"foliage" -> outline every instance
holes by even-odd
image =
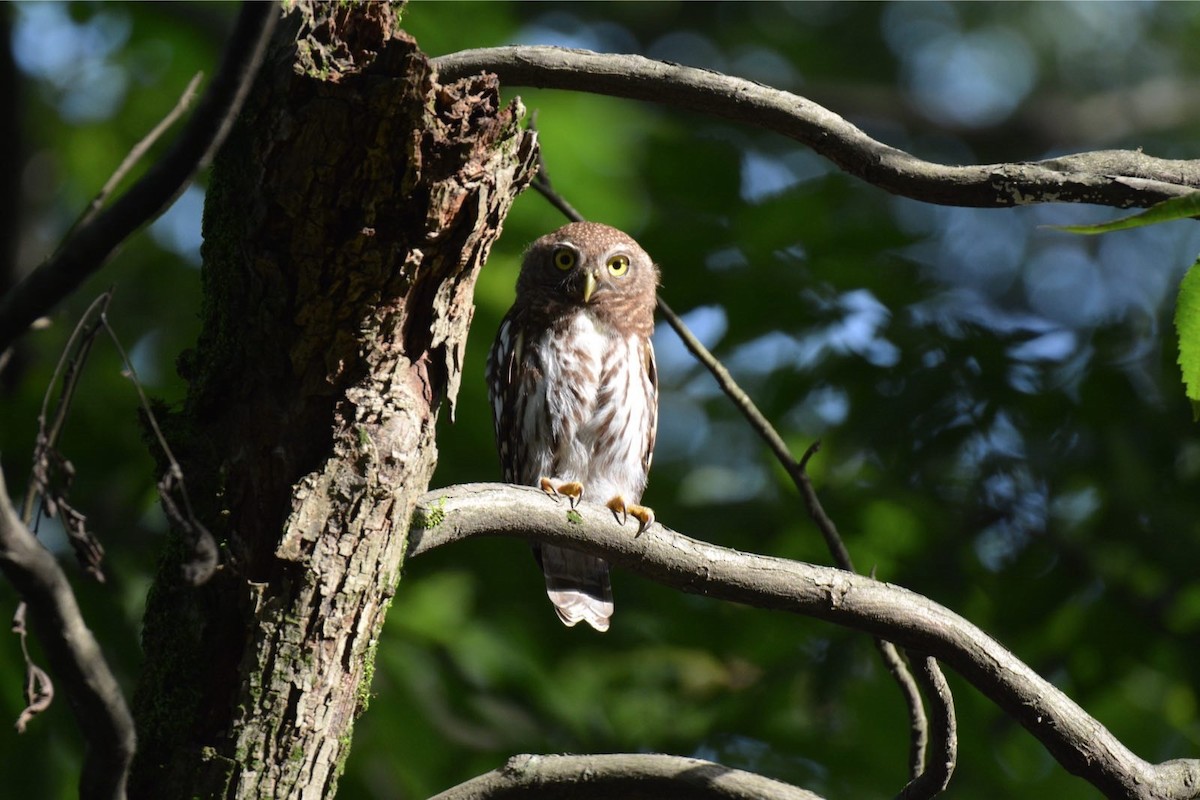
[[[1165,337],[1177,285],[1200,246],[1190,219],[1085,238],[1046,228],[1111,218],[1106,210],[1060,206],[985,211],[934,207],[887,196],[774,135],[641,104],[579,94],[520,90],[536,121],[555,184],[587,217],[629,230],[663,266],[663,295],[727,365],[799,453],[816,437],[825,444],[813,467],[823,499],[860,567],[938,600],[997,637],[1150,760],[1189,755],[1200,745],[1200,712],[1193,684],[1200,616],[1193,566],[1200,558],[1200,439],[1179,389],[1174,345]],[[498,765],[512,752],[666,751],[712,758],[840,797],[890,797],[904,781],[908,728],[899,696],[866,638],[811,621],[682,596],[618,572],[613,630],[602,636],[558,625],[530,554],[512,541],[482,541],[444,549],[413,562],[402,580],[378,651],[371,709],[359,722],[340,797],[422,797]],[[1025,160],[1084,149],[1139,146],[1158,156],[1193,158],[1200,113],[1182,92],[1170,107],[1088,116],[1179,84],[1199,66],[1200,10],[1188,4],[525,4],[412,4],[404,23],[429,53],[525,41],[631,52],[723,70],[812,97],[888,142],[951,163]],[[23,267],[44,254],[133,143],[169,108],[195,70],[214,64],[232,8],[220,4],[21,6],[11,12],[24,87]],[[781,471],[667,329],[656,336],[663,392],[660,442],[646,499],[667,526],[738,549],[827,563],[828,555]],[[62,447],[78,466],[76,505],[88,512],[110,555],[105,587],[76,580],[87,616],[128,688],[138,669],[138,620],[163,527],[131,391],[112,352],[98,347]],[[111,317],[155,395],[175,403],[183,393],[172,363],[196,336],[198,191],[124,248],[112,265],[33,338],[20,385],[5,398],[0,450],[14,493],[21,492],[40,396],[71,323],[100,287],[117,284]],[[490,339],[511,299],[522,246],[564,220],[532,192],[519,201],[477,286],[477,309],[455,424],[443,417],[437,485],[498,478],[481,367]],[[951,674],[962,734],[954,796],[1094,796],[984,699]],[[18,797],[71,797],[80,743],[61,704],[34,722],[24,737],[5,733],[6,788]],[[16,719],[21,660],[15,641],[0,648],[1,714]],[[124,87],[85,115],[77,86]],[[46,65],[50,30],[76,58]],[[0,607],[16,603],[4,584]]]
[[[1175,323],[1179,338],[1179,360],[1188,397],[1192,403],[1194,419],[1200,422],[1200,269],[1194,264],[1185,275],[1180,290],[1175,317]]]

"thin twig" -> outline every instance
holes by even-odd
[[[218,552],[214,537],[195,515],[181,466],[175,457],[162,431],[149,400],[128,354],[108,320],[106,312],[102,311],[98,322],[104,329],[121,357],[125,374],[131,381],[138,395],[142,411],[168,463],[168,467],[158,485],[159,492],[168,518],[185,536],[192,550],[192,558],[183,564],[184,578],[193,585],[200,585],[208,581],[218,566]],[[182,512],[174,499],[176,489],[183,502]]]
[[[197,72],[187,86],[172,110],[133,147],[68,233],[66,239],[75,230],[90,221],[103,206],[117,186],[166,131],[178,120],[194,100],[203,72]]]
[[[60,520],[81,567],[100,583],[105,581],[103,569],[104,549],[100,541],[88,527],[85,515],[70,503],[69,496],[75,475],[75,467],[59,448],[59,443],[83,370],[100,328],[100,319],[111,300],[111,292],[105,292],[95,299],[76,325],[61,355],[45,392],[38,418],[38,428],[31,470],[22,509],[22,520],[36,535],[43,513]],[[53,420],[49,420],[51,397],[61,379],[61,386],[54,409]]]
[[[82,368],[87,359],[100,325],[99,321],[92,318],[102,309],[106,309],[111,300],[111,292],[104,292],[91,303],[80,318],[63,349],[46,389],[38,418],[38,431],[34,459],[35,463],[44,457],[44,449],[56,447],[71,404]],[[34,503],[41,488],[32,475],[27,487],[21,511],[22,522],[36,529],[34,517]],[[61,378],[62,383],[52,425],[47,425],[51,394]]]
[[[242,8],[214,79],[169,150],[143,174],[139,180],[109,206],[99,211],[64,240],[56,252],[0,298],[0,353],[26,331],[32,323],[78,287],[90,275],[100,268],[125,239],[168,206],[198,171],[204,168],[227,134],[253,82],[280,11],[276,3],[246,1]]]
[[[724,366],[690,331],[679,318],[660,297],[658,310],[695,358],[709,370],[721,389],[741,413],[751,427],[766,443],[792,480],[804,503],[808,513],[820,532],[837,566],[849,572],[856,572],[852,559],[832,519],[826,514],[806,471],[807,464],[820,447],[820,441],[811,444],[798,463],[779,434]],[[925,770],[928,735],[928,723],[918,685],[905,661],[891,642],[877,638],[873,640],[887,670],[899,687],[908,712],[910,732],[909,763],[910,779],[916,779]]]

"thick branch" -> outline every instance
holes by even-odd
[[[604,556],[612,562],[658,582],[691,593],[814,617],[866,632],[938,659],[953,668],[1041,741],[1061,764],[1111,797],[1180,800],[1193,797],[1200,780],[1200,760],[1181,760],[1152,765],[1140,759],[1072,700],[971,623],[925,597],[902,588],[836,569],[735,551],[700,542],[656,525],[638,537],[617,523],[605,507],[586,503],[577,508],[583,518],[576,523],[568,519],[566,504],[557,504],[536,489],[492,484],[467,484],[428,493],[420,504],[408,554],[413,557],[441,545],[479,535],[505,535],[551,542]]]
[[[615,797],[631,800],[820,800],[818,795],[766,777],[698,759],[658,754],[604,754],[600,755],[520,755],[510,758],[503,767],[470,780],[435,796],[432,800],[499,800],[509,798],[554,800],[568,796],[575,800],[608,800]]]
[[[503,85],[575,90],[656,102],[769,129],[807,145],[846,172],[890,192],[926,202],[966,207],[999,207],[1048,202],[1077,202],[1119,207],[1144,207],[1200,188],[1200,161],[1165,160],[1130,151],[1095,151],[1035,162],[956,166],[932,163],[877,141],[840,116],[800,96],[711,71],[629,55],[616,55],[542,46],[514,46],[463,51],[433,59],[444,81],[485,71],[496,73]]]
[[[127,237],[166,208],[198,170],[203,168],[224,139],[250,87],[280,10],[274,2],[245,2],[220,67],[212,83],[170,150],[111,206],[95,214],[76,228],[50,259],[39,266],[0,299],[0,354],[33,323],[69,294],[102,265]]]
[[[81,777],[80,796],[86,800],[124,798],[127,775],[136,747],[133,721],[120,689],[106,662],[94,637],[84,622],[78,605],[67,580],[54,557],[21,522],[10,502],[3,478],[0,473],[0,569],[25,600],[37,635],[56,679],[64,689],[88,747]]]

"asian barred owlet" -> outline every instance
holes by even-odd
[[[515,302],[503,320],[489,354],[487,373],[496,437],[505,481],[540,487],[552,496],[568,496],[572,505],[582,496],[607,504],[623,524],[630,515],[639,520],[639,533],[653,521],[653,511],[638,504],[647,481],[657,426],[657,376],[651,340],[658,274],[654,262],[632,238],[617,229],[597,223],[571,223],[535,241],[526,252],[518,280]],[[600,558],[562,547],[534,545],[545,576],[547,592],[562,622],[571,627],[583,619],[598,631],[608,630],[613,604],[608,563]]]

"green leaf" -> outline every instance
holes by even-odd
[[[1162,223],[1182,219],[1200,216],[1200,191],[1166,200],[1132,216],[1108,222],[1090,225],[1048,226],[1054,229],[1077,234],[1098,234]]]
[[[567,518],[570,523],[575,524],[580,524],[583,522],[583,518],[581,514],[576,510],[572,509],[567,512]]]
[[[1186,273],[1181,284],[1175,316],[1175,324],[1179,340],[1179,364],[1181,368],[1186,394],[1192,404],[1194,420],[1200,422],[1200,259]]]

